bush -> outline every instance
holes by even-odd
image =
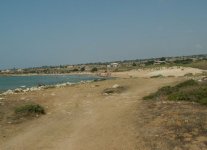
[[[153,65],[154,64],[154,60],[150,60],[145,63],[146,66]]]
[[[133,63],[132,66],[137,66],[136,63]]]
[[[175,60],[174,63],[177,64],[189,64],[193,62],[193,60],[191,59],[185,59],[181,60]]]
[[[95,67],[91,69],[91,72],[95,72],[99,70]]]
[[[20,114],[30,115],[31,114],[45,114],[45,111],[43,107],[38,104],[27,104],[25,105],[19,106],[15,108],[15,113]]]
[[[181,88],[191,86],[198,85],[198,84],[195,80],[191,79],[186,81],[185,81],[175,86],[177,88]]]
[[[207,105],[207,97],[204,98],[200,100],[199,101],[200,104]]]
[[[85,71],[85,67],[83,67],[79,70],[82,72]]]
[[[166,95],[170,94],[178,90],[178,89],[175,88],[170,86],[167,86],[163,87],[159,89],[159,93]]]
[[[164,76],[160,74],[158,75],[152,76],[149,78],[159,78]]]
[[[71,71],[75,72],[80,71],[76,68],[75,68]]]
[[[192,73],[188,73],[183,76],[190,77],[194,75]]]
[[[173,87],[168,86],[161,88],[156,92],[144,97],[143,99],[145,100],[154,99],[158,99],[162,97],[167,100],[179,101],[183,101],[196,102],[205,105],[207,105],[207,83],[205,82],[199,84],[199,83],[194,80],[187,80]]]
[[[164,57],[160,58],[160,61],[165,61],[166,59],[167,58]]]
[[[188,95],[188,94],[181,92],[177,92],[179,93],[174,93],[168,96],[168,98],[169,100],[182,101],[184,100],[189,101],[190,99]]]
[[[149,95],[144,97],[143,99],[146,100],[153,99],[157,97],[164,96],[172,93],[178,89],[175,88],[170,86],[167,86],[163,87],[159,89],[158,90],[158,91]]]
[[[143,99],[146,100],[150,100],[155,98],[156,97],[155,93],[153,93],[147,96],[144,96]]]

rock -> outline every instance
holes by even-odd
[[[27,92],[31,90],[28,88],[27,88],[23,90],[23,92]]]
[[[7,90],[7,91],[2,94],[4,95],[11,94],[15,93],[11,90]]]
[[[0,105],[2,105],[3,107],[4,104],[5,103],[0,101]]]
[[[36,91],[41,90],[41,87],[32,87],[31,86],[30,91]]]
[[[57,94],[53,93],[52,92],[51,96],[55,96]]]
[[[15,93],[19,93],[24,91],[20,88],[18,88],[14,90]]]
[[[117,88],[121,86],[117,84],[116,84],[111,87],[113,88]]]
[[[182,148],[176,146],[173,150],[182,150]]]
[[[202,82],[202,79],[199,79],[198,82]]]
[[[202,79],[203,81],[207,81],[207,77],[203,77]]]
[[[189,142],[193,139],[191,138],[184,138],[184,141]]]

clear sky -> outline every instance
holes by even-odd
[[[0,69],[9,68],[29,67],[47,65],[55,65],[107,61],[144,58],[167,56],[186,55],[207,53],[207,0],[0,0]]]

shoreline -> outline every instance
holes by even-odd
[[[0,96],[4,95],[20,93],[23,93],[31,91],[37,91],[45,89],[61,87],[63,87],[78,84],[82,84],[92,82],[105,80],[110,78],[95,75],[83,74],[49,74],[51,75],[46,74],[42,75],[44,74],[38,75],[40,74],[34,75],[35,74],[31,74],[29,75],[21,75],[19,76],[13,75],[9,77],[21,77],[38,76],[66,76],[64,75],[73,76],[80,76],[91,77],[95,77],[92,79],[81,80],[77,82],[74,82],[68,81],[52,84],[54,83],[48,84],[39,85],[27,86],[25,85],[21,86],[11,89],[1,90],[0,92]],[[7,75],[6,77],[8,77]]]
[[[88,72],[83,72],[85,73],[78,72],[80,73],[65,73],[51,74],[38,74],[36,73],[32,74],[34,73],[22,74],[0,74],[0,77],[7,76],[52,76],[55,75],[53,76],[58,75],[56,76],[61,75],[59,76],[64,75],[85,75],[98,76],[94,73]]]
[[[86,81],[82,80],[80,81],[75,83],[71,82],[65,82],[61,83],[53,84],[38,86],[24,87],[20,87],[13,89],[9,89],[4,91],[0,91],[0,96],[4,96],[12,94],[25,93],[33,91],[38,91],[46,89],[57,88],[69,86],[82,84],[89,83],[93,82],[107,80],[111,78],[104,78],[99,77],[99,78],[91,80],[84,80]]]
[[[200,73],[200,74],[206,70],[197,69],[189,67],[185,67],[179,68],[175,67],[167,68],[162,68],[151,70],[153,69],[141,70],[133,70],[121,72],[112,72],[110,77],[102,76],[99,73],[101,72],[94,72],[96,73],[89,72],[85,72],[57,74],[21,74],[3,75],[6,76],[62,76],[66,75],[70,76],[74,75],[81,76],[88,76],[97,77],[97,79],[82,81],[75,83],[70,82],[66,82],[48,85],[40,86],[35,86],[24,88],[19,87],[11,90],[11,89],[6,90],[4,91],[0,91],[0,96],[5,95],[18,93],[22,92],[35,91],[50,88],[60,87],[69,86],[74,84],[78,84],[90,82],[93,82],[97,80],[99,81],[112,78],[150,78],[157,75],[162,75],[162,77],[185,77],[185,74],[192,73],[193,73],[193,76]],[[0,77],[2,76],[1,74]]]

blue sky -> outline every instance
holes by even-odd
[[[145,58],[167,56],[187,55],[207,53],[207,0],[17,0],[0,0],[0,69],[10,68],[29,67],[47,65],[71,64],[93,62]]]

